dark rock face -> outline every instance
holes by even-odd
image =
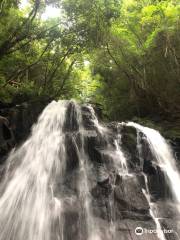
[[[5,160],[7,155],[12,148],[16,145],[17,145],[26,139],[30,133],[31,128],[34,123],[36,122],[39,115],[47,103],[47,102],[22,103],[21,105],[5,104],[1,102],[0,105],[0,162]]]
[[[73,101],[69,103],[66,111],[66,118],[65,118],[66,120],[64,126],[64,131],[70,131],[68,132],[78,131],[79,127],[78,118],[78,112],[76,110],[76,106],[74,102]]]
[[[176,138],[172,140],[171,139],[170,143],[172,147],[174,154],[174,156],[177,161],[177,166],[180,172],[180,138]]]
[[[10,127],[8,119],[4,117],[0,116],[0,164],[4,163],[5,157],[14,145],[15,143],[14,135],[12,129]]]
[[[138,155],[137,142],[137,136],[136,129],[132,127],[125,127],[125,126],[121,128],[121,132],[122,136],[121,140],[122,142],[122,146],[128,159],[128,163],[129,167],[133,171],[137,170],[137,167],[140,166],[140,163]]]
[[[78,121],[74,120],[67,124],[65,130],[69,132],[68,128],[71,129],[70,133],[65,134],[68,140],[67,149],[68,159],[67,175],[70,171],[72,176],[76,176],[70,182],[70,187],[77,177],[79,165],[79,159],[76,147],[82,147],[82,135],[83,137],[83,144],[90,166],[88,178],[90,183],[91,202],[93,215],[100,226],[102,235],[104,234],[104,239],[107,239],[107,234],[106,229],[112,221],[115,225],[116,231],[113,236],[108,238],[116,240],[123,239],[129,240],[136,239],[153,240],[158,239],[157,233],[148,233],[138,237],[135,233],[136,227],[141,227],[145,229],[155,230],[157,227],[150,213],[150,206],[143,192],[146,187],[144,176],[146,174],[148,183],[148,187],[151,195],[151,201],[156,205],[157,213],[161,214],[160,207],[163,203],[169,210],[171,215],[171,219],[176,219],[176,213],[164,202],[172,201],[172,196],[171,191],[166,183],[165,174],[154,164],[156,161],[153,156],[144,135],[141,136],[142,153],[141,160],[139,154],[139,150],[137,146],[137,131],[132,127],[120,126],[116,123],[107,124],[105,134],[100,131],[97,127],[97,123],[91,110],[88,106],[81,106],[84,134],[79,133]],[[119,133],[121,136],[121,147],[127,160],[129,175],[123,176],[117,172],[112,162],[116,147],[114,141],[118,136]],[[78,205],[75,212],[66,212],[67,221],[72,221],[73,228],[68,229],[70,235],[65,237],[69,240],[72,235],[79,240],[79,232],[75,230],[81,226],[76,223],[79,214]],[[76,118],[77,114],[71,104],[68,109],[68,116],[72,110],[71,119]],[[166,229],[173,228],[172,221],[166,220],[166,226],[162,224]],[[174,234],[168,233],[166,238],[170,240],[176,239]],[[177,220],[174,220],[174,227],[177,231],[178,225]],[[86,239],[85,234],[80,239]],[[158,214],[158,217],[163,216]],[[141,162],[143,158],[143,163]]]
[[[77,168],[79,166],[79,162],[78,149],[76,143],[77,145],[78,139],[79,136],[70,134],[66,134],[65,138],[66,152],[66,166],[68,170],[69,171],[70,171]]]
[[[118,202],[122,202],[121,203],[120,205],[119,203],[120,211],[122,211],[122,217],[125,218],[142,220],[151,218],[149,215],[149,206],[145,197],[142,193],[141,187],[139,182],[138,182],[136,177],[131,177],[129,178],[125,178],[122,184],[117,186],[115,189],[115,198]],[[139,217],[141,219],[138,219],[138,215]]]

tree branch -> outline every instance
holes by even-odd
[[[39,57],[36,61],[22,69],[17,71],[17,72],[12,74],[7,81],[3,86],[4,87],[6,87],[8,83],[9,83],[15,78],[16,78],[25,71],[31,68],[38,63],[39,63],[45,53],[51,44],[53,40],[52,38],[48,43]]]
[[[58,90],[54,96],[55,97],[56,97],[60,94],[64,87],[66,80],[68,79],[71,72],[74,64],[75,64],[76,60],[73,60],[70,65],[69,64],[68,70],[64,78],[63,79],[60,89],[58,89]]]

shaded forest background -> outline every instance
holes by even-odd
[[[151,126],[155,125],[164,130],[168,136],[180,137],[180,6],[176,0],[72,0],[29,0],[27,6],[22,8],[20,0],[0,0],[0,102],[19,104],[23,102],[42,98],[57,99],[69,99],[73,98],[79,101],[92,103],[102,110],[104,119],[115,121],[133,120]],[[59,9],[59,16],[45,19],[42,17],[48,5]]]

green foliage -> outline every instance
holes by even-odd
[[[9,101],[18,97],[23,100],[44,95],[57,99],[62,98],[74,98],[80,101],[86,101],[101,105],[107,118],[114,120],[121,120],[144,119],[154,123],[161,122],[165,126],[172,126],[172,123],[180,128],[180,82],[179,78],[180,68],[180,37],[179,33],[180,23],[180,7],[177,0],[154,1],[124,0],[96,0],[92,1],[84,0],[49,0],[48,4],[61,8],[62,14],[57,18],[43,20],[41,16],[47,5],[46,1],[32,0],[30,6],[23,10],[19,6],[18,1],[10,0],[0,4],[0,96],[0,100]]]
[[[17,5],[10,5],[2,4],[1,6],[0,31],[0,100],[12,101],[17,95],[22,96],[22,102],[25,95],[33,97],[35,95],[49,95],[49,97],[56,98],[63,95],[64,84],[69,77],[73,69],[73,65],[76,60],[76,54],[79,54],[79,42],[74,32],[66,29],[65,25],[60,24],[60,18],[55,18],[44,20],[40,19],[45,7],[42,1],[34,0],[29,7],[23,10]]]
[[[101,75],[105,84],[102,86],[104,95],[105,103],[108,110],[109,117],[116,120],[127,119],[131,119],[135,116],[144,118],[147,117],[159,121],[159,119],[168,119],[168,121],[179,121],[180,115],[180,100],[179,89],[180,85],[179,76],[179,55],[180,51],[179,44],[179,17],[180,9],[178,4],[174,1],[161,1],[143,2],[133,0],[131,1],[122,1],[121,9],[119,7],[119,17],[113,20],[109,29],[109,33],[104,40],[101,49],[96,50],[96,55],[94,58],[94,66],[95,72]]]

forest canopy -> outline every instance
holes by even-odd
[[[180,121],[180,6],[176,0],[93,0],[21,0],[1,0],[0,5],[0,101],[7,102],[21,102],[44,96],[54,99],[69,99],[73,98],[83,102],[90,102],[99,106],[103,111],[103,116],[111,120],[137,120],[146,121],[146,119],[157,122],[159,121],[168,126],[172,124],[174,129],[179,128]]]

